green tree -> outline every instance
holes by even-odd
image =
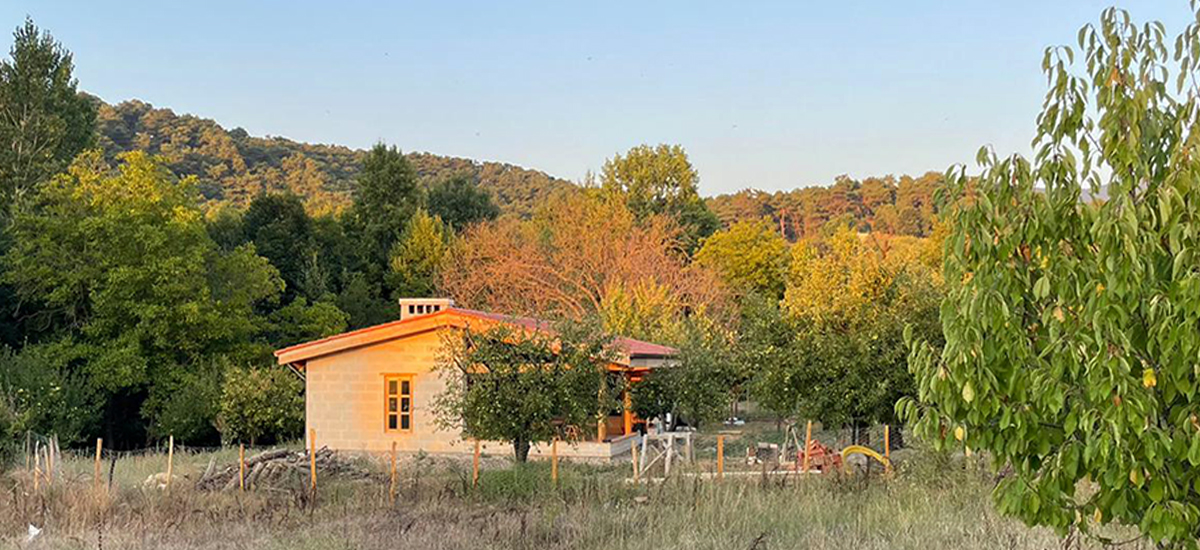
[[[939,283],[920,251],[931,243],[909,237],[861,236],[843,225],[825,239],[812,239],[796,244],[782,312],[758,307],[744,331],[748,334],[743,343],[749,357],[761,361],[754,384],[759,403],[785,417],[811,418],[832,425],[849,425],[856,428],[893,419],[896,400],[913,393],[913,382],[906,365],[907,348],[902,331],[908,325],[932,343],[941,340],[935,316],[940,298]]]
[[[607,191],[622,196],[631,210],[639,217],[643,218],[651,214],[666,214],[682,226],[685,247],[690,251],[695,250],[701,240],[716,231],[720,225],[719,219],[708,208],[698,191],[699,177],[682,146],[661,144],[656,146],[641,145],[607,160],[601,170],[601,185]]]
[[[8,417],[10,431],[0,432],[0,448],[5,438],[14,435],[24,435],[26,431],[58,435],[63,444],[70,445],[81,441],[96,430],[101,420],[99,409],[103,406],[102,395],[89,385],[87,379],[71,369],[81,358],[81,349],[68,343],[57,342],[48,344],[34,344],[26,346],[18,352],[0,347],[0,414]]]
[[[655,369],[645,378],[631,387],[635,414],[642,418],[662,418],[671,412],[673,422],[682,421],[697,429],[704,424],[722,419],[731,404],[738,398],[741,386],[746,381],[735,358],[730,334],[713,325],[697,320],[692,320],[686,324],[678,355],[672,365]]]
[[[500,215],[500,209],[493,201],[491,193],[481,188],[466,175],[459,174],[438,181],[429,187],[427,194],[428,213],[439,218],[456,231],[460,231],[474,223],[493,220]]]
[[[393,248],[391,255],[391,271],[388,278],[389,287],[393,289],[393,298],[408,297],[423,297],[432,296],[443,259],[449,247],[450,235],[439,217],[429,215],[425,210],[418,210],[409,220],[400,239]]]
[[[304,409],[303,386],[295,376],[282,367],[263,368],[235,368],[228,371],[222,388],[218,421],[223,439],[227,441],[247,442],[252,445],[265,439],[280,441],[298,436],[302,432],[304,423]]]
[[[379,286],[371,284],[363,272],[351,272],[346,275],[346,282],[334,301],[337,307],[349,315],[349,328],[356,329],[383,323],[395,320],[398,309],[398,304],[394,306],[390,301],[381,298]]]
[[[253,243],[258,254],[269,260],[279,272],[285,284],[284,300],[289,301],[299,294],[303,286],[302,282],[307,272],[308,263],[316,254],[313,239],[312,221],[305,209],[303,201],[294,193],[264,194],[257,197],[251,202],[242,218],[242,230],[245,238]],[[319,296],[307,296],[311,299],[321,298]]]
[[[743,292],[755,292],[778,299],[783,297],[788,261],[787,242],[766,219],[739,221],[728,229],[720,231],[707,238],[695,256],[695,263],[715,270],[727,283]]]
[[[349,315],[341,310],[336,304],[328,301],[319,301],[310,304],[304,297],[299,297],[287,305],[271,313],[268,318],[270,323],[269,340],[274,347],[284,347],[334,335],[345,331],[348,325]]]
[[[379,143],[369,151],[363,161],[363,168],[358,178],[353,213],[357,228],[363,234],[367,263],[373,267],[375,277],[381,277],[388,264],[389,253],[394,245],[401,237],[410,217],[415,213],[421,202],[421,190],[418,184],[416,172],[397,148]]]
[[[462,429],[473,438],[512,441],[517,462],[526,462],[531,443],[547,442],[556,437],[565,438],[573,430],[579,432],[595,426],[600,411],[610,410],[616,404],[611,391],[605,391],[606,368],[611,358],[611,340],[585,328],[565,326],[554,335],[520,329],[503,324],[485,330],[464,333],[461,339],[448,338],[447,347],[450,351],[437,368],[447,387],[434,401],[439,424],[446,428]]]
[[[96,109],[91,99],[78,92],[73,72],[72,55],[48,33],[40,31],[28,18],[15,32],[9,59],[0,62],[0,210],[7,211],[9,204],[17,197],[32,189],[35,184],[64,169],[76,155],[92,143],[95,131]]]
[[[179,379],[177,370],[193,368],[221,355],[244,358],[259,357],[266,351],[258,339],[263,327],[255,309],[276,300],[282,285],[277,271],[248,244],[225,253],[208,236],[190,180],[178,180],[143,153],[129,153],[115,170],[107,165],[97,151],[80,156],[68,172],[40,185],[33,206],[19,211],[12,226],[13,245],[3,258],[6,280],[29,310],[32,321],[45,328],[39,338],[72,350],[71,375],[81,375],[110,401],[122,395],[138,408],[148,389],[151,403],[165,399],[163,382]],[[156,405],[141,411],[153,424]],[[105,418],[105,424],[128,423],[128,418]],[[105,414],[125,414],[129,411],[105,407]]]
[[[1079,53],[1064,47],[1048,49],[1043,63],[1049,86],[1030,161],[1017,155],[998,157],[984,148],[977,157],[983,171],[974,177],[958,166],[949,177],[951,223],[943,260],[947,294],[940,311],[946,344],[940,352],[916,339],[909,365],[918,380],[919,401],[905,400],[896,409],[916,425],[916,433],[944,447],[963,445],[988,452],[998,464],[1012,469],[993,492],[999,509],[1032,524],[1093,532],[1099,522],[1133,525],[1160,546],[1195,547],[1200,525],[1200,406],[1197,401],[1200,310],[1200,238],[1194,230],[1200,210],[1200,159],[1192,153],[1198,113],[1195,51],[1200,51],[1200,16],[1177,38],[1172,59],[1161,23],[1135,24],[1127,12],[1111,9],[1078,33]],[[1107,189],[1108,201],[1081,201],[1085,186],[1096,196]]]

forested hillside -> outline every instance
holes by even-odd
[[[246,206],[260,193],[288,191],[304,197],[306,208],[313,214],[336,212],[349,205],[365,151],[334,145],[303,143],[280,137],[253,137],[241,128],[227,130],[215,121],[154,106],[135,99],[114,105],[98,104],[99,143],[110,161],[123,152],[139,150],[163,156],[174,174],[197,176],[201,194],[210,206]],[[808,236],[832,220],[840,219],[861,229],[916,236],[928,236],[934,213],[933,192],[941,182],[941,173],[930,172],[918,177],[872,177],[859,181],[843,176],[828,186],[817,185],[772,193],[751,189],[706,199],[708,206],[726,227],[742,220],[770,217],[785,237],[794,240]],[[574,184],[539,171],[504,163],[481,161],[412,151],[405,156],[422,180],[429,182],[464,174],[492,195],[503,213],[527,217],[550,196]]]
[[[253,137],[241,128],[227,130],[214,121],[191,115],[183,115],[136,100],[111,105],[100,103],[98,111],[99,144],[111,161],[121,152],[139,150],[162,156],[173,173],[181,176],[192,175],[199,179],[201,193],[210,206],[230,205],[244,207],[256,196],[264,192],[290,191],[304,197],[307,210],[315,214],[339,211],[351,203],[355,179],[361,168],[365,151],[334,145],[302,143],[279,137]],[[407,153],[406,158],[423,180],[434,181],[457,175],[466,175],[491,193],[503,212],[525,217],[548,196],[572,184],[538,171],[498,162],[488,162],[423,153]]]
[[[782,235],[792,241],[813,235],[830,221],[837,220],[860,230],[922,237],[930,234],[936,212],[934,194],[943,183],[942,173],[929,172],[919,177],[901,176],[870,177],[859,181],[841,175],[831,186],[814,186],[770,193],[750,188],[733,194],[720,195],[707,200],[708,206],[727,228],[738,221],[770,217]]]

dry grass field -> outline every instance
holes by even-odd
[[[471,462],[408,456],[400,463],[398,495],[393,505],[388,498],[389,469],[386,460],[348,458],[371,475],[360,479],[322,479],[315,498],[308,493],[304,476],[248,491],[202,491],[194,486],[212,458],[220,465],[236,464],[237,449],[214,452],[177,452],[170,491],[144,487],[143,480],[165,468],[165,454],[150,454],[120,459],[113,472],[113,488],[97,491],[92,484],[92,461],[83,456],[65,458],[59,480],[34,492],[30,475],[20,467],[0,477],[0,546],[7,548],[318,549],[373,549],[396,548],[461,549],[500,548],[523,549],[823,548],[838,549],[1037,549],[1062,547],[1062,539],[1049,530],[1030,528],[996,514],[990,503],[991,474],[975,464],[908,450],[898,453],[899,469],[890,480],[875,476],[731,476],[719,482],[680,475],[662,483],[636,485],[627,481],[628,465],[562,464],[558,488],[551,483],[549,464],[542,462],[515,467],[502,457],[487,458],[478,487],[471,488]],[[33,541],[26,541],[30,524],[43,530]],[[730,457],[729,468],[746,468],[744,462]],[[712,463],[701,459],[694,470],[712,469]],[[1099,543],[1083,540],[1080,547],[1100,547]],[[701,456],[710,448],[702,441]]]

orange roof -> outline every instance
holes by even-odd
[[[274,354],[280,364],[290,364],[347,350],[430,331],[447,326],[465,328],[469,327],[471,319],[489,323],[504,323],[539,331],[552,331],[552,323],[540,319],[512,316],[454,307],[450,307],[438,312],[409,318],[355,330],[277,350]],[[664,358],[673,356],[679,352],[671,347],[633,339],[621,337],[613,341],[626,358],[624,365],[632,358]]]

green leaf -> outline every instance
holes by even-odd
[[[1035,298],[1039,299],[1043,299],[1047,297],[1050,291],[1050,283],[1048,277],[1044,275],[1036,281],[1033,289]]]

